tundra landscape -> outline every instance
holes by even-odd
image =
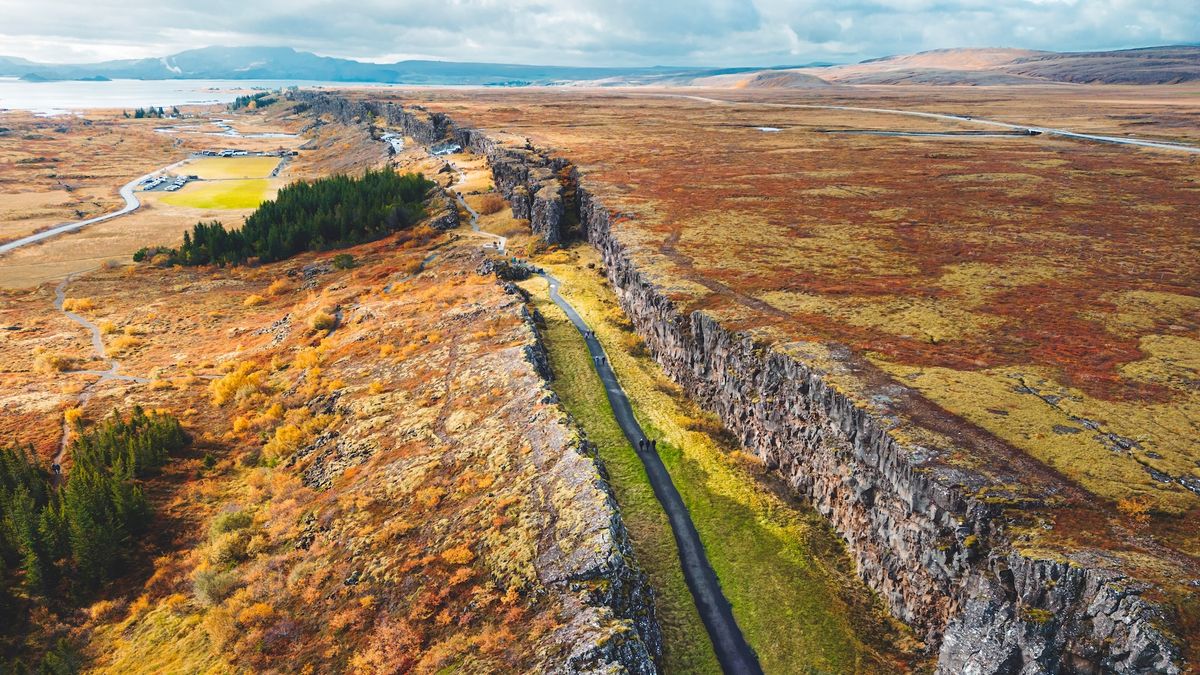
[[[161,58],[62,65],[0,59],[32,87],[111,77],[230,78],[209,100],[0,113],[0,673],[1061,673],[1192,673],[1200,664],[1200,46],[1120,50],[945,49],[836,65],[759,68],[544,67],[426,61],[367,64],[286,50],[208,48]],[[238,83],[300,71],[338,82]]]

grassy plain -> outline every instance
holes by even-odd
[[[189,162],[181,168],[179,172],[197,176],[205,180],[267,178],[280,162],[280,158],[271,156],[248,156],[246,157],[207,157],[199,158]]]
[[[177,173],[190,173],[197,162],[206,175],[255,175],[253,180],[219,180],[192,184],[177,193],[138,192],[144,206],[134,213],[0,255],[0,288],[24,288],[107,264],[123,264],[143,245],[177,245],[183,233],[199,220],[221,220],[234,225],[277,188],[290,180],[377,165],[385,160],[382,145],[360,130],[332,124],[295,138],[230,137],[209,120],[221,118],[244,133],[298,132],[303,120],[282,105],[262,111],[237,113],[199,108],[187,112],[195,116],[180,120],[127,120],[114,112],[90,111],[84,117],[36,118],[18,113],[0,114],[0,126],[10,127],[11,133],[0,135],[0,187],[6,195],[0,202],[0,240],[10,231],[15,238],[45,227],[118,209],[117,188],[135,176],[188,157],[192,151],[229,148],[262,151],[305,147],[275,179],[264,179],[278,163],[277,158],[203,158],[177,169]],[[79,182],[67,181],[72,191],[66,192],[48,176],[54,166],[68,162]],[[64,210],[63,194],[80,198],[91,184],[106,197],[85,208],[70,200],[71,210]],[[153,131],[163,127],[181,127],[181,132],[166,134]],[[54,162],[20,162],[43,154]]]
[[[828,133],[840,129],[962,130],[970,124],[854,111],[780,107],[811,103],[932,110],[1012,119],[1020,110],[1037,123],[1057,115],[1064,127],[1090,114],[1089,130],[1113,133],[1134,129],[1164,133],[1178,129],[1177,118],[1200,112],[1196,99],[1171,88],[1154,93],[1174,103],[1161,121],[1154,106],[1132,127],[1109,89],[1063,96],[1037,90],[1001,96],[942,91],[920,99],[913,92],[895,88],[821,93],[737,94],[748,102],[737,106],[633,93],[587,95],[588,104],[530,94],[499,94],[487,101],[441,93],[426,96],[465,122],[529,137],[577,162],[606,203],[623,214],[616,232],[688,310],[703,310],[773,342],[845,343],[871,365],[1049,465],[1102,500],[1146,499],[1162,514],[1183,515],[1200,505],[1185,480],[1200,480],[1196,392],[1190,386],[1200,316],[1195,248],[1199,234],[1186,215],[1196,204],[1200,171],[1189,156],[1041,137],[975,138],[881,137]],[[1020,377],[1041,387],[1008,397],[1002,412],[983,397],[939,395],[949,370],[1012,390]],[[1005,434],[1011,415],[1037,420],[1036,428]],[[780,133],[760,133],[758,126],[780,127]],[[1096,109],[1092,97],[1115,107]]]

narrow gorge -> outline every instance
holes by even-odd
[[[984,473],[948,462],[939,448],[899,440],[899,420],[886,414],[887,407],[902,403],[935,424],[942,412],[912,391],[874,374],[852,354],[836,352],[832,363],[814,364],[790,344],[766,344],[747,334],[727,329],[702,310],[688,311],[676,305],[653,274],[639,266],[637,248],[620,237],[618,217],[568,159],[535,147],[527,141],[455,124],[448,116],[419,107],[354,100],[337,95],[300,91],[290,95],[313,112],[352,125],[379,119],[425,145],[452,144],[488,158],[497,189],[509,200],[515,217],[524,218],[547,243],[561,243],[577,230],[601,254],[607,276],[627,316],[662,369],[703,407],[716,413],[742,444],[831,522],[844,541],[863,581],[879,595],[892,613],[919,632],[938,657],[939,673],[1143,672],[1180,673],[1184,670],[1180,639],[1165,609],[1151,600],[1155,589],[1120,572],[1097,555],[1086,564],[1027,551],[1017,544],[1010,502],[993,490],[996,475],[1018,475],[1031,461],[1018,452],[996,449],[1003,462]],[[831,383],[843,371],[875,376],[879,407],[853,399]],[[984,430],[965,425],[960,440],[966,445],[996,443]],[[1067,480],[1051,474],[1043,478],[1048,490],[1074,490]]]

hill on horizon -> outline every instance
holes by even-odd
[[[286,47],[204,47],[162,57],[79,64],[42,64],[19,58],[0,56],[0,77],[18,77],[31,81],[127,79],[157,80],[180,79],[312,80],[316,81],[432,85],[513,86],[581,85],[586,86],[687,86],[721,88],[799,88],[863,84],[990,85],[1064,83],[1093,84],[1175,84],[1200,80],[1200,46],[1179,45],[1096,52],[1058,52],[1003,48],[968,48],[942,49],[870,59],[859,63],[837,65],[824,63],[770,67],[589,67],[419,60],[373,63],[317,55]]]

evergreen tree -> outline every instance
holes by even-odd
[[[264,203],[247,219],[240,230],[229,231],[219,222],[197,223],[173,258],[182,265],[241,264],[252,258],[265,262],[277,261],[304,251],[328,250],[372,240],[414,225],[423,215],[422,202],[432,183],[417,174],[400,175],[389,169],[369,171],[359,177],[337,175],[311,182],[296,182],[282,189],[276,199]]]

